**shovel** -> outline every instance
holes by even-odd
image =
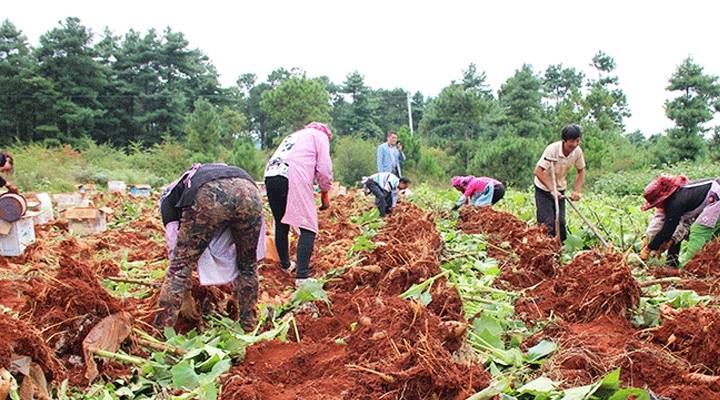
[[[567,197],[566,200],[573,210],[577,213],[586,225],[590,228],[593,233],[602,243],[605,247],[609,249],[611,247],[608,243],[599,233],[596,227],[583,215],[572,201]]]
[[[545,160],[550,162],[551,175],[553,187],[553,194],[555,209],[555,236],[560,242],[560,221],[559,198],[557,188],[557,182],[555,170],[555,164],[557,160],[545,157]]]

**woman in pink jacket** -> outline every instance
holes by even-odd
[[[505,191],[505,187],[501,182],[489,177],[459,176],[452,177],[452,184],[454,188],[463,193],[453,209],[457,209],[468,203],[474,206],[484,206],[493,205],[498,201],[503,198]]]
[[[294,267],[289,258],[288,237],[290,225],[299,228],[300,232],[297,249],[296,286],[300,285],[309,278],[310,270],[309,264],[318,230],[318,222],[313,183],[316,179],[321,191],[322,205],[319,209],[323,210],[329,207],[328,191],[332,188],[332,163],[329,151],[332,134],[328,126],[314,121],[302,129],[291,134],[284,139],[268,162],[264,175],[268,198],[275,222],[275,242],[280,260],[280,266],[290,272]]]

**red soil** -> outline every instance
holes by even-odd
[[[413,398],[463,399],[486,386],[490,378],[481,365],[457,363],[452,355],[462,342],[462,305],[455,289],[448,288],[442,280],[436,283],[429,307],[397,297],[408,287],[440,272],[438,257],[440,240],[431,217],[416,207],[402,204],[386,221],[386,225],[374,240],[388,243],[368,254],[364,263],[345,274],[338,282],[328,285],[331,309],[320,303],[318,317],[302,312],[297,317],[300,342],[268,342],[249,348],[245,361],[233,370],[223,385],[223,399],[323,399],[332,398],[355,399],[376,399],[381,392],[388,399]]]
[[[591,321],[602,315],[608,315],[624,318],[628,311],[639,303],[640,291],[639,285],[632,276],[630,267],[625,263],[621,254],[611,253],[603,255],[589,252],[575,257],[571,263],[561,268],[557,276],[543,282],[536,288],[530,291],[516,303],[516,314],[526,321],[534,321],[547,318],[552,313],[568,321],[577,322]]]
[[[49,380],[61,381],[66,373],[65,369],[36,330],[22,320],[15,319],[4,313],[0,313],[0,366],[6,367],[10,365],[10,361],[14,355],[27,356],[40,365]]]
[[[720,375],[720,311],[714,308],[696,307],[687,309],[677,310],[663,308],[662,325],[656,330],[652,332],[652,338],[654,342],[686,360],[699,372],[715,375]]]
[[[696,254],[685,266],[685,270],[689,273],[699,277],[711,277],[720,278],[720,238],[712,241],[706,244],[701,251]]]
[[[507,283],[510,288],[527,288],[555,275],[558,264],[558,257],[560,246],[558,241],[548,237],[543,227],[530,226],[510,213],[495,210],[490,207],[466,207],[461,210],[458,228],[466,233],[482,233],[487,235],[491,245],[488,251],[489,255],[501,261],[502,274],[499,279]],[[507,247],[513,250],[508,252]]]

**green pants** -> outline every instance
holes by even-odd
[[[705,244],[714,238],[720,236],[720,220],[719,218],[714,228],[707,227],[696,223],[692,224],[688,241],[683,243],[680,256],[680,265],[683,266],[692,259],[692,257],[702,249]]]

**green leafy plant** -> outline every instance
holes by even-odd
[[[638,327],[652,327],[660,325],[660,310],[661,306],[666,304],[671,306],[676,309],[693,307],[700,303],[707,304],[711,301],[711,296],[701,296],[692,290],[687,290],[671,289],[663,292],[661,286],[657,284],[644,289],[644,296],[640,297],[640,302],[637,308],[633,310],[632,319],[633,324]]]
[[[452,271],[446,270],[420,283],[413,285],[407,290],[398,296],[404,299],[412,299],[418,301],[424,306],[428,305],[432,301],[431,290],[432,286],[437,279],[449,275]]]

